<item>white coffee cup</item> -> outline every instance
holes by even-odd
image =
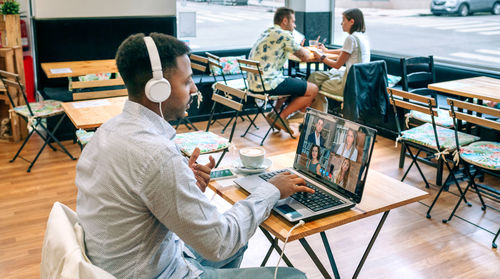
[[[242,165],[247,168],[260,168],[262,165],[264,161],[265,155],[265,149],[258,147],[247,147],[239,150],[240,158]]]

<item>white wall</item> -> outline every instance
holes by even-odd
[[[143,1],[137,0],[31,0],[33,8],[33,16],[38,19],[47,18],[67,18],[90,17],[113,17],[136,16],[175,16],[176,12],[176,0],[147,0]]]

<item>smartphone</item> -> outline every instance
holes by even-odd
[[[217,180],[230,178],[234,178],[237,176],[229,169],[215,169],[217,170],[212,170],[210,174],[211,180]]]

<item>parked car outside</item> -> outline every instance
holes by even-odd
[[[431,11],[434,15],[449,14],[456,14],[460,16],[465,16],[470,15],[475,12],[490,12],[495,15],[500,15],[500,0],[431,0]]]

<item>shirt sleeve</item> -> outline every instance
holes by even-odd
[[[353,51],[355,46],[354,45],[354,41],[355,41],[352,35],[349,35],[345,40],[343,45],[342,50],[347,53],[352,54]]]
[[[284,37],[284,47],[287,52],[295,53],[297,51],[301,48],[300,44],[295,41],[291,32],[283,31],[284,32],[280,32]]]
[[[248,240],[255,232],[260,223],[268,217],[272,208],[278,200],[280,195],[277,188],[266,182],[261,186],[257,192],[251,195],[246,199],[234,204],[232,208],[223,213],[219,213],[218,209],[210,202],[197,186],[195,178],[184,157],[178,154],[173,156],[165,157],[159,169],[151,168],[143,183],[143,191],[141,195],[147,206],[155,217],[170,230],[176,233],[182,240],[193,248],[201,255],[209,260],[216,261],[224,260],[233,255],[242,247],[247,244]]]

